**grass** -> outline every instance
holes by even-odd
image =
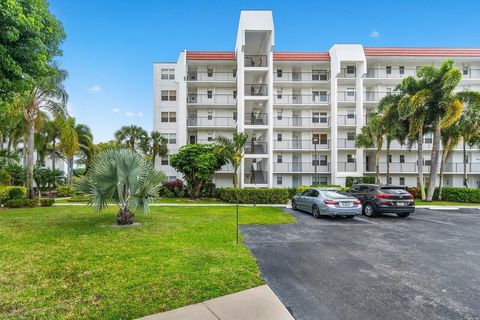
[[[193,200],[189,198],[158,198],[154,199],[153,203],[161,203],[190,204],[205,204],[226,203],[218,199],[212,198],[204,198]],[[76,202],[69,202],[67,198],[61,198],[63,199],[59,199],[55,200],[55,203],[74,203]],[[77,203],[87,203],[84,201],[80,201]]]
[[[263,284],[255,259],[243,244],[235,245],[235,211],[233,207],[153,207],[148,215],[136,215],[136,220],[144,225],[138,227],[114,228],[115,208],[111,206],[99,214],[86,207],[52,207],[44,208],[0,210],[0,319],[130,319],[194,303]],[[241,207],[240,212],[240,224],[270,224],[295,222],[293,217],[276,208],[258,207]]]
[[[478,203],[466,203],[462,202],[444,201],[433,201],[429,202],[416,199],[415,202],[416,205],[427,205],[450,206],[480,206],[480,204]]]

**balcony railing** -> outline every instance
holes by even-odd
[[[234,95],[230,94],[187,94],[187,104],[206,105],[232,105],[236,103],[236,98]]]
[[[390,162],[390,173],[418,173],[418,166],[417,162]],[[463,163],[457,162],[446,162],[444,173],[463,173],[464,168]],[[480,163],[467,163],[467,173],[480,173]],[[374,173],[376,171],[375,162],[371,161],[365,163],[364,172]],[[381,173],[385,173],[387,170],[387,162],[379,162],[379,169]],[[430,173],[430,166],[427,162],[423,166],[423,173]]]
[[[469,68],[468,70],[462,70],[463,75],[463,79],[480,79],[480,69]]]
[[[245,183],[248,184],[261,184],[263,185],[268,183],[268,174],[266,171],[262,170],[256,170],[251,167],[250,166],[250,170],[246,171],[245,174]]]
[[[330,80],[330,71],[326,70],[321,70],[310,72],[285,72],[278,70],[274,72],[274,81],[294,81],[315,82],[319,82],[326,81]]]
[[[348,115],[338,115],[337,118],[337,125],[340,126],[352,126],[356,125],[356,115],[354,114],[350,114]]]
[[[283,140],[274,140],[274,149],[295,150],[313,150],[315,149],[315,145],[311,139],[309,140],[287,140],[281,139]],[[318,150],[326,150],[330,148],[330,140],[321,140],[320,143],[316,144],[317,151]]]
[[[356,78],[357,75],[356,68],[351,69],[349,68],[341,68],[339,75],[338,73],[338,78],[347,79],[352,79]]]
[[[245,96],[267,96],[268,91],[267,90],[267,85],[265,84],[245,84]]]
[[[340,102],[355,102],[356,100],[356,92],[354,91],[338,91],[337,94],[337,100]]]
[[[330,102],[330,98],[329,94],[321,94],[323,95],[318,94],[308,95],[294,94],[290,95],[282,94],[275,94],[274,97],[274,104],[310,104],[327,104]]]
[[[414,68],[406,68],[392,67],[391,69],[383,68],[369,68],[367,69],[366,78],[385,78],[400,79],[404,78],[408,76],[415,76],[418,69]]]
[[[322,116],[300,117],[282,117],[284,116],[278,117],[278,116],[274,118],[274,125],[280,127],[295,127],[326,128],[330,127],[330,116]]]
[[[267,56],[265,55],[245,55],[244,60],[245,58],[245,67],[267,67]]]
[[[187,81],[235,81],[236,79],[236,75],[234,71],[227,72],[227,71],[202,72],[198,71],[188,71],[187,76]]]
[[[351,140],[344,138],[341,138],[337,139],[337,148],[347,148],[352,149],[356,148],[356,145],[355,140]]]
[[[367,91],[365,92],[364,93],[364,101],[371,102],[377,102],[381,100],[385,97],[393,94],[391,93],[393,92],[384,91],[386,92],[378,91]]]
[[[253,142],[247,142],[245,145],[244,150],[245,154],[266,154],[268,150],[268,146],[267,142],[260,141],[257,141]]]
[[[245,113],[245,124],[248,125],[267,125],[268,123],[268,117],[267,113],[258,113],[252,112],[250,113]]]
[[[338,162],[337,165],[337,171],[340,172],[355,172],[356,170],[356,162]]]
[[[232,117],[220,117],[214,116],[216,117],[188,117],[187,120],[187,126],[196,127],[233,127],[236,125],[236,121],[237,120]]]
[[[304,172],[306,173],[315,172],[315,162],[284,162],[278,163],[274,163],[274,172]],[[330,163],[319,161],[316,167],[318,173],[323,173],[330,172]]]

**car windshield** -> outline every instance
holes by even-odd
[[[322,192],[326,198],[334,199],[351,198],[353,197],[348,193],[344,191],[340,190],[329,190],[327,191],[322,191]]]
[[[400,187],[381,187],[380,189],[383,193],[396,195],[401,194],[408,194],[408,192],[404,189]]]

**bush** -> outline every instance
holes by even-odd
[[[480,203],[480,189],[476,188],[451,187],[444,187],[442,193],[442,200],[449,201],[461,202],[466,203]],[[438,188],[435,189],[434,195],[434,199],[437,200],[438,198]]]
[[[5,204],[6,207],[11,208],[31,207],[33,207],[37,206],[38,202],[38,199],[34,199],[11,199],[6,201]]]
[[[159,195],[165,197],[185,197],[186,195],[186,189],[184,184],[182,180],[177,179],[169,182],[165,182],[162,184],[162,188],[160,188]]]
[[[354,177],[353,177],[349,176],[350,177],[346,177],[346,181],[345,185],[346,187],[350,187],[355,184],[364,183],[375,184],[375,177],[373,176]]]
[[[56,189],[58,198],[59,197],[68,197],[72,196],[72,192],[71,187],[70,185],[66,185],[64,186],[60,186]]]
[[[416,199],[420,199],[421,197],[421,193],[419,188],[417,187],[406,187],[406,190]]]
[[[54,203],[55,202],[54,199],[50,198],[43,198],[39,200],[39,203],[41,207],[51,207]]]
[[[238,197],[239,203],[246,204],[284,204],[288,202],[289,198],[289,191],[285,188],[262,189],[250,188],[238,189],[230,188],[221,188],[217,189],[219,198],[223,201],[230,203],[236,203],[236,192],[238,193]]]
[[[88,202],[90,198],[88,196],[81,194],[75,194],[69,199],[67,199],[67,202]]]
[[[26,198],[26,196],[27,192],[25,187],[17,186],[9,186],[5,187],[0,187],[0,203],[5,203],[6,201],[18,199],[22,199]]]

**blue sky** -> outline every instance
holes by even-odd
[[[136,124],[148,130],[152,129],[152,63],[156,61],[176,61],[179,53],[182,49],[197,50],[233,50],[240,10],[257,9],[273,10],[277,51],[326,51],[333,43],[360,43],[366,46],[445,47],[480,47],[480,20],[478,16],[480,1],[413,1],[319,1],[243,1],[235,0],[227,1],[82,0],[78,1],[50,0],[51,11],[63,22],[67,38],[63,45],[64,55],[60,60],[69,75],[66,85],[70,95],[70,108],[77,121],[91,126],[96,142],[112,139],[115,130],[123,125]]]

